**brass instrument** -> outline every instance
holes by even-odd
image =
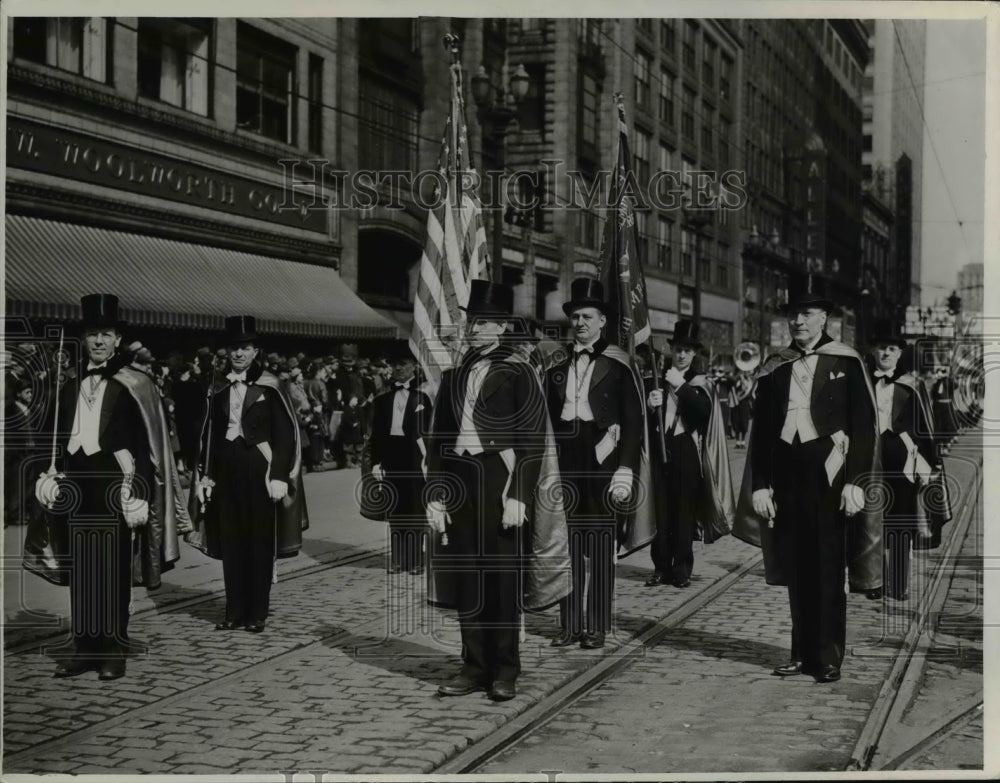
[[[753,372],[759,365],[761,361],[760,350],[757,344],[752,342],[743,342],[738,345],[734,352],[733,357],[736,368],[743,372]]]

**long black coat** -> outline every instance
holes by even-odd
[[[430,431],[433,410],[430,398],[411,381],[402,420],[403,436],[392,436],[391,431],[397,388],[393,387],[374,398],[372,406],[372,428],[369,444],[372,465],[381,465],[386,474],[386,480],[394,489],[394,505],[386,511],[390,522],[394,516],[421,517],[425,514],[422,495],[425,484],[422,472],[423,454],[421,448]]]

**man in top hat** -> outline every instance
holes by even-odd
[[[678,588],[688,588],[693,568],[693,543],[699,518],[704,524],[703,540],[709,541],[728,531],[734,511],[724,426],[717,397],[706,375],[696,361],[701,345],[696,324],[689,320],[678,320],[671,340],[672,364],[665,372],[666,404],[662,420],[667,459],[660,467],[664,482],[654,481],[658,500],[657,533],[650,549],[655,570],[645,584],[651,587],[669,583]],[[652,412],[664,405],[664,392],[654,388],[647,397]],[[707,507],[702,503],[707,492],[717,500]],[[709,441],[709,426],[714,414],[715,424]],[[710,524],[713,520],[721,523],[721,529],[716,529]],[[711,511],[721,506],[721,519]],[[660,451],[653,448],[654,458]]]
[[[503,340],[512,320],[513,288],[485,280],[472,280],[467,306],[469,347],[458,366],[443,373],[433,413],[431,433],[427,440],[428,492],[427,521],[435,533],[431,565],[431,602],[457,606],[461,628],[463,665],[458,675],[438,689],[442,696],[459,696],[488,688],[490,698],[499,701],[514,699],[519,668],[519,609],[553,603],[568,591],[568,570],[551,556],[529,579],[537,593],[522,597],[522,567],[526,556],[531,561],[524,542],[531,539],[533,552],[553,553],[555,536],[561,535],[565,557],[565,518],[543,504],[532,507],[539,482],[557,472],[543,395],[538,377],[514,346]],[[451,574],[450,597],[437,584]],[[531,532],[521,535],[525,521],[530,521]],[[555,585],[548,601],[545,596],[549,584]]]
[[[941,469],[940,460],[936,455],[930,412],[926,396],[920,389],[920,382],[910,370],[903,355],[906,345],[895,321],[879,321],[873,330],[871,376],[875,392],[881,462],[880,476],[888,503],[883,512],[882,532],[886,558],[883,588],[866,592],[868,599],[878,599],[884,594],[896,600],[907,600],[910,553],[911,544],[919,546],[919,538],[931,538],[931,532],[924,516],[918,513],[918,489],[930,482],[934,473]]]
[[[301,480],[301,452],[296,421],[289,403],[280,392],[278,379],[259,364],[258,336],[253,316],[233,316],[224,320],[229,369],[211,393],[203,429],[192,511],[198,522],[190,542],[210,556],[222,560],[226,597],[226,615],[214,628],[227,631],[242,628],[259,633],[265,629],[276,557],[295,555],[301,546],[302,531],[307,524]]]
[[[599,280],[583,278],[572,281],[571,298],[562,308],[570,319],[573,341],[565,358],[546,372],[547,399],[559,453],[559,468],[570,499],[567,510],[573,591],[561,605],[561,633],[551,644],[558,648],[578,643],[585,649],[603,648],[607,631],[611,631],[615,562],[618,535],[615,504],[625,503],[632,497],[633,479],[639,473],[644,423],[642,397],[627,355],[602,336],[607,310],[603,287]],[[590,561],[590,580],[586,579],[585,557]]]
[[[426,519],[422,495],[425,487],[423,463],[426,450],[425,439],[430,431],[432,408],[431,399],[418,388],[415,360],[406,342],[392,347],[392,382],[386,391],[375,397],[372,407],[372,430],[369,443],[373,475],[376,480],[387,484],[391,506],[386,509],[386,517],[390,527],[389,573],[408,571],[417,574],[423,572]]]
[[[354,344],[343,344],[341,348],[341,356],[336,378],[335,391],[340,410],[351,410],[354,417],[359,419],[361,426],[359,436],[346,439],[338,438],[334,450],[339,452],[341,467],[357,467],[360,461],[361,443],[367,434],[367,423],[370,403],[374,395],[374,388],[370,380],[360,370],[358,363],[358,347]]]
[[[49,469],[35,484],[36,497],[48,511],[49,538],[59,560],[67,552],[71,563],[70,590],[74,651],[55,671],[55,677],[72,677],[97,668],[100,680],[115,680],[126,673],[130,589],[135,574],[148,589],[159,588],[162,574],[179,556],[176,534],[189,526],[158,392],[150,377],[128,366],[128,358],[120,352],[123,322],[118,315],[118,298],[109,294],[94,294],[82,297],[82,341],[87,360],[78,374],[79,382],[67,382],[60,391],[59,421],[55,423],[60,450],[55,456],[61,470]],[[25,566],[56,583],[66,582],[46,569],[46,561],[25,551]]]
[[[767,583],[787,585],[792,619],[791,660],[773,670],[778,677],[809,673],[819,682],[838,681],[845,650],[846,622],[845,567],[850,566],[851,591],[865,591],[881,585],[880,522],[876,514],[865,513],[864,482],[872,476],[877,464],[875,398],[860,354],[827,336],[826,326],[833,304],[821,287],[822,279],[792,278],[787,316],[793,343],[770,357],[758,370],[758,388],[735,535],[763,547]]]

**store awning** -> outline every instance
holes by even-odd
[[[262,333],[335,338],[396,338],[397,325],[372,310],[347,286],[334,269],[290,260],[105,229],[19,215],[6,216],[5,260],[7,314],[67,320],[80,319],[80,296],[95,292],[115,293],[120,298],[124,317],[132,325],[213,330],[222,330],[226,315],[253,315]]]

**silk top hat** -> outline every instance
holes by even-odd
[[[828,295],[826,282],[825,278],[815,275],[810,274],[793,276],[789,278],[788,302],[784,309],[787,313],[799,309],[813,307],[822,309],[829,313],[834,309],[834,304]]]
[[[416,361],[407,341],[399,340],[388,345],[384,351],[384,356],[389,362],[393,364],[406,361]]]
[[[232,345],[254,341],[258,336],[254,317],[246,315],[227,317],[225,320],[225,340],[228,345]]]
[[[570,300],[563,305],[563,309],[567,316],[571,315],[574,310],[585,307],[593,307],[598,309],[606,315],[607,306],[603,284],[599,280],[591,278],[578,278],[571,283]]]
[[[879,319],[873,325],[871,339],[870,341],[872,345],[884,344],[895,345],[900,348],[906,347],[906,340],[902,337],[899,324],[895,320],[889,319]]]
[[[514,294],[511,286],[500,283],[494,283],[488,280],[478,279],[471,281],[469,299],[467,305],[463,308],[469,316],[508,316],[512,314]]]
[[[96,293],[81,297],[82,324],[85,328],[104,327],[111,327],[117,329],[126,324],[119,316],[119,301],[117,295]]]
[[[685,319],[676,321],[673,335],[669,342],[671,346],[678,347],[688,347],[699,349],[703,347],[698,338],[698,328],[694,321]]]

